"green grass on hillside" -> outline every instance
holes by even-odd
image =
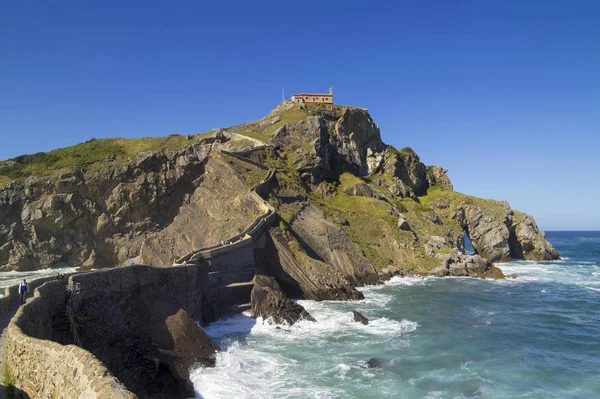
[[[104,162],[115,161],[122,161],[141,152],[150,151],[159,151],[167,149],[176,149],[197,141],[203,135],[194,135],[190,141],[185,135],[172,135],[165,137],[152,137],[133,139],[112,138],[106,139],[92,139],[76,145],[55,150],[45,153],[41,152],[29,155],[24,155],[0,162],[0,186],[12,181],[21,180],[30,176],[50,176],[78,168],[82,168],[93,171],[99,169]]]
[[[245,124],[241,130],[237,132],[238,134],[245,135],[252,138],[257,139],[267,144],[276,130],[287,123],[296,123],[309,116],[308,112],[299,108],[292,108],[294,109],[272,116],[271,118],[280,117],[279,121],[271,125],[261,126],[260,122],[256,122]]]

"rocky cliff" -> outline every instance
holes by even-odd
[[[383,143],[378,126],[364,109],[331,105],[301,105],[284,102],[263,119],[202,135],[182,136],[157,149],[132,153],[134,147],[127,141],[111,142],[111,154],[86,162],[77,161],[88,154],[85,143],[59,154],[70,154],[76,167],[65,167],[49,153],[40,158],[21,158],[0,162],[0,215],[0,269],[27,270],[43,268],[59,262],[98,267],[121,265],[129,260],[167,266],[186,253],[215,244],[244,230],[265,209],[248,190],[265,177],[265,166],[277,171],[275,185],[261,195],[277,210],[281,226],[269,234],[269,250],[259,254],[271,268],[264,273],[276,277],[282,288],[296,295],[318,299],[360,297],[354,286],[375,283],[381,270],[398,270],[427,274],[464,249],[464,233],[469,236],[477,254],[491,262],[522,258],[534,260],[556,259],[558,254],[539,230],[532,217],[511,209],[507,203],[480,199],[452,191],[452,184],[442,166],[425,166],[411,148],[397,150]],[[220,150],[238,152],[258,166],[228,155]],[[44,169],[34,163],[44,158]]]

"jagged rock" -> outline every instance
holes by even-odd
[[[506,201],[496,202],[497,206],[491,209],[491,205],[486,209],[474,204],[464,204],[456,208],[453,216],[468,234],[475,251],[483,257],[488,259],[492,262],[503,262],[515,258],[525,258],[531,260],[550,260],[559,258],[559,254],[545,238],[544,234],[540,232],[532,218],[528,215],[512,210]]]
[[[286,323],[292,325],[300,320],[316,321],[303,307],[287,298],[274,278],[258,274],[255,278],[255,284],[251,294],[252,317],[263,317],[264,320],[270,320],[276,324]]]
[[[368,174],[371,175],[377,172],[381,167],[383,163],[384,158],[384,154],[380,152],[381,153],[374,153],[372,148],[367,148],[367,164]]]
[[[444,190],[448,190],[453,191],[453,186],[451,181],[447,175],[447,169],[443,168],[437,165],[435,166],[431,166],[427,167],[427,176],[428,182],[430,186],[435,186]]]
[[[559,254],[549,242],[545,238],[545,234],[538,229],[537,225],[532,217],[523,213],[515,211],[511,228],[511,252],[513,256],[524,258],[528,260],[552,260],[560,258]]]
[[[399,229],[401,230],[408,231],[410,230],[410,226],[409,224],[404,218],[400,217],[398,220],[397,224]]]
[[[331,143],[336,149],[337,158],[348,165],[356,167],[356,171],[358,175],[367,175],[378,169],[381,162],[378,160],[379,154],[383,152],[384,146],[381,140],[380,132],[378,127],[366,112],[355,108],[345,108],[336,123],[335,128],[331,135]]]
[[[401,276],[403,275],[403,271],[397,267],[393,266],[394,265],[390,265],[378,271],[379,277],[379,282],[384,282],[389,280],[393,277],[397,276]]]
[[[459,253],[454,253],[446,258],[441,265],[430,272],[430,275],[439,277],[452,276],[466,276],[479,277],[504,278],[504,276],[500,269],[497,268],[488,260],[478,255],[467,255]]]
[[[397,178],[393,178],[391,183],[388,185],[388,189],[391,194],[395,197],[403,198],[407,197],[411,197],[413,194],[410,188],[403,182]]]
[[[444,237],[440,236],[430,236],[425,243],[425,253],[430,256],[434,256],[436,251],[443,247],[450,247],[451,243]]]
[[[369,320],[361,313],[357,311],[352,311],[353,315],[353,320],[356,322],[362,323],[363,325],[367,325],[369,324]]]
[[[385,173],[397,179],[410,188],[413,193],[418,196],[424,195],[428,187],[427,173],[425,165],[421,163],[416,153],[411,148],[406,148],[400,151],[392,151],[388,149],[384,166]]]
[[[483,257],[488,259],[492,262],[501,262],[510,260],[510,248],[509,243],[510,233],[507,224],[509,215],[504,214],[502,219],[491,217],[485,214],[481,207],[474,205],[462,205],[456,209],[454,216],[458,221],[463,229],[467,231],[475,251]]]

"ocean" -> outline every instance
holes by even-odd
[[[194,369],[191,374],[199,398],[562,398],[600,398],[600,232],[548,232],[547,237],[562,255],[562,260],[546,262],[517,261],[498,265],[506,274],[516,274],[518,278],[497,281],[465,278],[395,278],[384,285],[361,288],[366,300],[356,302],[316,301],[298,301],[317,319],[317,323],[301,322],[291,327],[278,328],[242,314],[210,324],[205,330],[223,349],[218,355],[216,367]],[[367,326],[352,321],[352,310],[358,310],[371,320]],[[377,358],[381,364],[378,368],[367,368],[366,360]]]

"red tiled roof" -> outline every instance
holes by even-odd
[[[292,96],[332,96],[332,94],[327,94],[329,93],[324,94],[316,93],[298,93],[300,94],[295,94]]]

